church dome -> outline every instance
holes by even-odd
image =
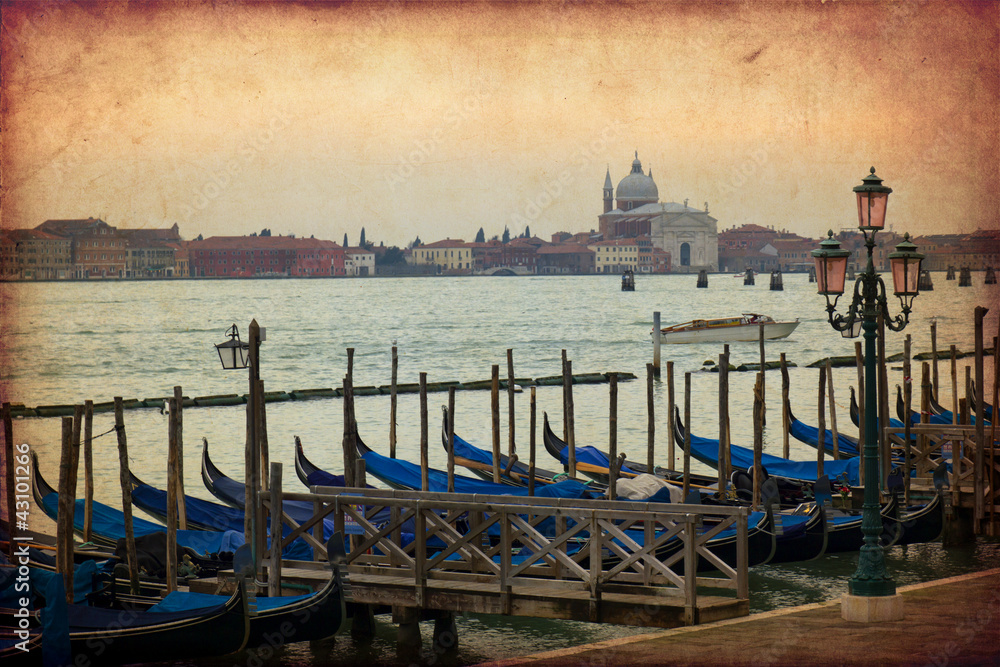
[[[626,210],[648,203],[658,203],[658,189],[652,177],[643,173],[641,164],[636,153],[636,157],[632,164],[632,172],[620,181],[616,190],[616,197],[619,209]]]

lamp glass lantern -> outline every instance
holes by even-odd
[[[841,248],[840,242],[834,238],[832,230],[829,230],[827,239],[820,243],[820,249],[812,251],[815,265],[818,293],[827,296],[838,296],[843,294],[850,251]]]
[[[240,340],[237,326],[234,323],[227,333],[230,339],[215,346],[218,352],[223,368],[227,370],[248,368],[249,364],[249,344],[245,343]]]
[[[919,294],[919,286],[920,268],[924,255],[915,251],[917,246],[909,240],[909,235],[905,233],[903,241],[896,246],[896,251],[889,254],[894,290],[895,295],[899,298],[904,309],[908,310],[913,300]]]
[[[870,174],[862,179],[863,183],[853,188],[857,198],[859,221],[859,226],[862,230],[876,231],[884,229],[888,196],[892,191],[892,189],[882,185],[882,180],[875,173],[875,168],[871,167]]]
[[[856,338],[860,336],[862,329],[863,318],[856,316],[852,324],[841,331],[842,338]]]

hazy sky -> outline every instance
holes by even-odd
[[[615,184],[628,173],[635,149],[657,182],[661,199],[708,207],[722,229],[746,223],[772,225],[810,236],[857,224],[852,190],[873,164],[892,189],[888,220],[896,230],[926,233],[1000,227],[1000,117],[1000,6],[994,2],[876,2],[749,2],[413,4],[381,3],[232,3],[4,2],[2,44],[2,225],[30,228],[49,218],[100,217],[120,227],[165,227],[177,222],[184,237],[245,234],[262,229],[356,243],[362,225],[368,239],[402,246],[418,235],[426,241],[523,230],[542,236],[596,228],[606,167]]]

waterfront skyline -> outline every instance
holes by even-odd
[[[628,173],[635,150],[659,186],[660,201],[707,205],[722,229],[754,222],[818,239],[827,230],[856,226],[852,189],[873,164],[894,192],[887,221],[896,231],[922,234],[998,228],[998,8],[994,3],[751,3],[728,5],[681,3],[611,5],[571,2],[526,4],[216,3],[38,3],[3,4],[3,227],[33,227],[46,219],[100,217],[116,226],[144,228],[180,225],[186,237],[249,234],[266,227],[279,234],[355,240],[364,226],[368,240],[403,246],[412,241],[502,234],[574,232],[596,229],[606,169],[615,184]]]

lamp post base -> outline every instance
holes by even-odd
[[[904,616],[903,595],[898,594],[883,596],[861,596],[845,594],[841,598],[842,618],[847,621],[867,623],[902,620]]]

